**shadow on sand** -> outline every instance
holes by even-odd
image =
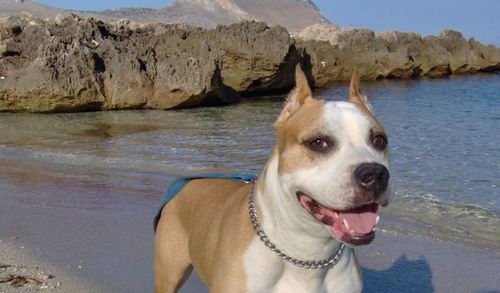
[[[380,271],[362,268],[364,285],[363,293],[376,293],[380,292],[387,293],[408,293],[415,292],[422,293],[435,292],[434,288],[432,284],[432,276],[431,267],[423,257],[414,261],[411,261],[404,255],[397,259],[389,269]],[[203,284],[196,274],[192,274],[191,278],[180,291],[182,293],[190,293],[195,292],[197,293],[208,292],[208,290]]]
[[[380,271],[362,268],[364,283],[364,287],[363,292],[367,293],[374,292],[382,292],[386,293],[393,292],[406,292],[404,293],[415,292],[423,293],[430,292],[434,292],[434,288],[432,284],[432,272],[429,264],[423,257],[414,261],[410,261],[404,254],[388,269]]]

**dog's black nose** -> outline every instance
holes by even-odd
[[[356,168],[354,172],[354,177],[358,185],[362,188],[367,191],[375,191],[375,198],[377,199],[379,195],[385,191],[387,187],[390,175],[388,169],[384,166],[380,164],[376,163],[363,163]]]

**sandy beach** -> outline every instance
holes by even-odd
[[[7,240],[1,240],[0,245],[0,292],[38,292],[42,291],[55,292],[105,292],[110,291],[103,287],[89,281],[69,271],[70,267],[58,267],[38,259],[35,255],[23,246],[16,243],[15,235]]]
[[[27,287],[15,288],[7,283],[0,283],[0,292],[38,292],[43,289],[48,292],[152,292],[152,239],[151,219],[156,207],[156,198],[152,197],[146,204],[119,211],[70,209],[38,206],[6,200],[0,207],[0,247],[1,265],[11,266],[0,269],[0,279],[10,274],[16,274],[40,280],[42,284]],[[383,215],[383,224],[373,244],[356,249],[364,272],[365,292],[498,292],[500,288],[500,252],[483,248],[467,246],[437,239],[431,239],[414,234],[401,232],[404,222]],[[192,277],[181,292],[208,292],[196,277]],[[9,192],[7,185],[2,188],[2,193]]]

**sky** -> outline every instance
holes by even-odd
[[[500,0],[383,0],[314,0],[324,16],[334,23],[344,27],[368,28],[377,31],[393,30],[418,32],[424,35],[437,35],[444,29],[451,28],[462,32],[466,38],[472,37],[486,44],[494,44],[500,47]],[[86,10],[100,10],[109,8],[132,7],[139,7],[162,8],[168,6],[173,0],[92,0],[80,1],[58,0],[37,0],[40,2],[63,9]]]

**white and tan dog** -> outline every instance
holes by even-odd
[[[296,74],[296,87],[290,94],[282,112],[275,125],[277,132],[277,145],[255,185],[220,179],[200,179],[191,181],[163,208],[155,240],[155,279],[156,293],[175,292],[182,286],[193,267],[212,292],[360,292],[362,287],[360,268],[352,247],[370,243],[374,237],[378,206],[388,204],[387,184],[389,179],[387,137],[366,98],[360,91],[358,78],[353,75],[348,101],[330,102],[314,99],[303,71],[297,65]],[[263,239],[256,234],[249,215],[249,196],[255,201],[254,215],[259,215],[252,223],[266,235]]]

